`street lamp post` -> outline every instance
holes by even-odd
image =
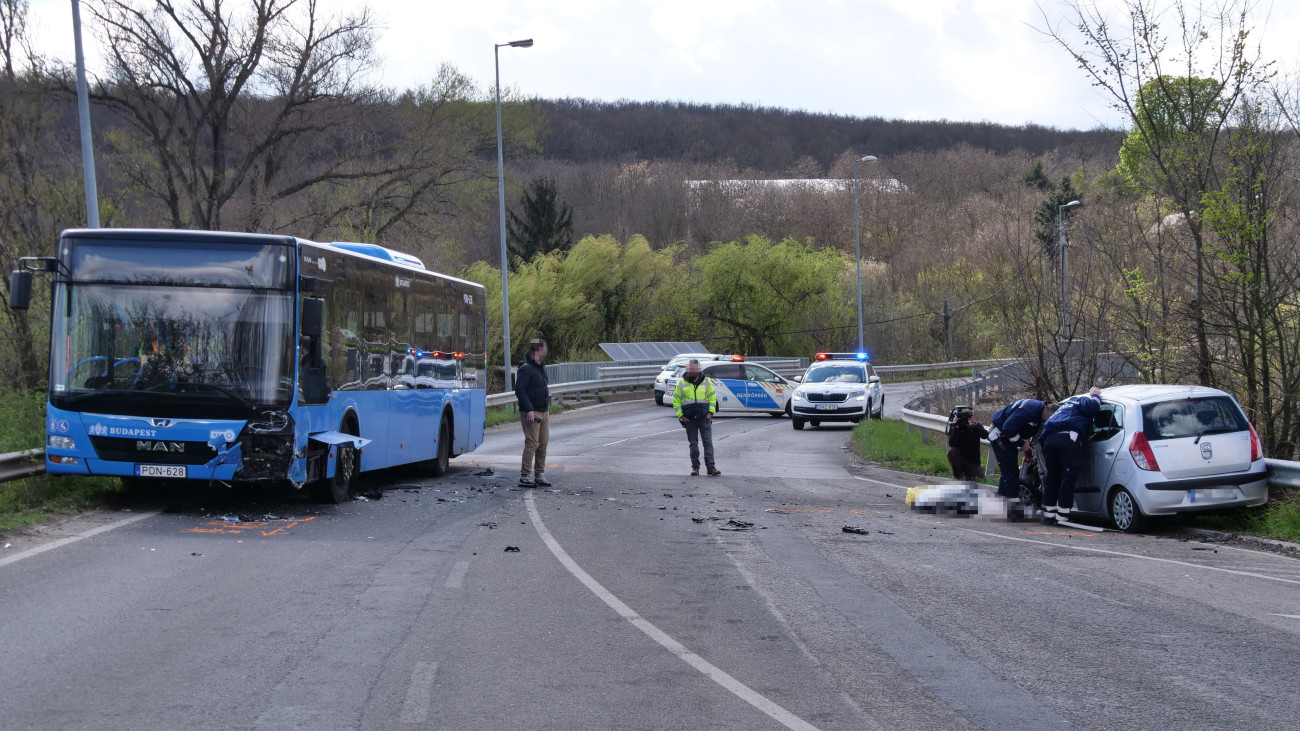
[[[504,46],[522,48],[532,47],[533,39],[525,39],[494,45],[494,58],[496,78],[496,125],[497,139],[500,243],[503,310],[503,351],[504,369],[503,374],[504,390],[508,392],[512,389],[511,378],[511,358],[509,312],[507,240],[505,213],[503,149],[499,61],[499,49]]]
[[[853,166],[853,183],[855,211],[856,256],[857,264],[857,313],[858,339],[857,352],[862,354],[864,345],[861,266],[861,239],[858,188],[858,163],[876,161],[877,157],[869,155],[854,161]]]
[[[79,0],[72,0],[71,5],[73,21],[79,126],[80,130],[85,200],[87,211],[87,228],[100,228],[100,221],[97,198],[97,186],[93,152],[93,144],[88,97],[88,87],[85,66],[82,39]]]
[[[1081,205],[1081,201],[1077,199],[1058,206],[1059,249],[1061,264],[1061,304],[1063,332],[1068,343],[1072,338],[1072,328],[1069,304],[1068,262],[1066,249],[1067,243],[1063,217],[1064,209]]]

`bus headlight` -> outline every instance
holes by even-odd
[[[49,435],[47,438],[47,447],[59,449],[75,449],[75,442],[73,438],[65,436]]]

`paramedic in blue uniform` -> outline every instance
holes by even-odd
[[[1040,427],[1052,414],[1056,407],[1036,399],[1021,399],[1007,405],[993,414],[990,420],[993,427],[989,432],[988,438],[991,450],[999,466],[999,482],[998,495],[1008,500],[1019,500],[1019,466],[1020,452],[1027,447],[1025,440],[1034,436]]]
[[[1093,387],[1088,395],[1072,397],[1066,400],[1044,425],[1041,440],[1046,470],[1043,488],[1043,523],[1050,524],[1069,520],[1074,500],[1074,487],[1083,453],[1083,448],[1094,417],[1101,408],[1100,388]]]

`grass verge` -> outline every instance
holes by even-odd
[[[26,478],[0,483],[0,532],[9,531],[22,526],[41,522],[51,515],[69,513],[99,505],[120,490],[119,479],[103,477],[57,477],[41,474]],[[0,402],[0,453],[8,453],[41,446],[44,440],[45,391],[8,393]]]
[[[863,459],[895,469],[927,475],[951,478],[952,472],[947,457],[946,436],[931,432],[926,435],[926,442],[922,443],[920,432],[908,434],[908,425],[900,420],[886,419],[882,420],[864,420],[854,428],[851,438],[852,449]],[[987,462],[987,448],[981,448],[982,461]]]
[[[520,417],[518,411],[512,406],[488,407],[485,418],[485,427],[492,427],[507,423],[519,421]],[[548,410],[550,414],[557,414],[562,412],[566,409],[558,404],[552,404]]]
[[[1189,524],[1196,527],[1233,533],[1243,533],[1273,539],[1300,542],[1300,490],[1281,489],[1270,491],[1270,502],[1263,506],[1252,508],[1245,508],[1215,515],[1197,516],[1189,520]]]

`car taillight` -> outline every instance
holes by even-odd
[[[1263,457],[1259,438],[1252,424],[1248,424],[1251,441],[1251,452],[1250,459],[1252,463],[1259,460]]]
[[[1137,432],[1134,437],[1129,447],[1129,451],[1138,468],[1145,471],[1159,471],[1160,468],[1148,441],[1143,432]]]

